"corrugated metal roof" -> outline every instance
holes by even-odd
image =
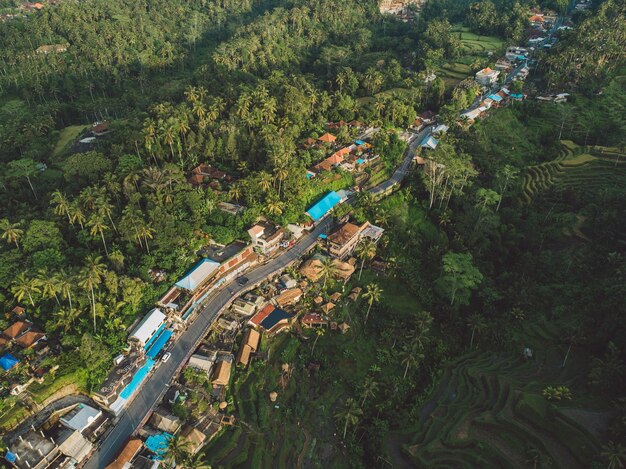
[[[205,281],[210,277],[210,276],[220,265],[219,263],[209,259],[203,259],[184,277],[174,285],[192,292]]]
[[[143,318],[139,324],[130,335],[129,338],[133,338],[139,341],[142,345],[147,343],[154,335],[159,328],[163,325],[166,315],[157,308],[154,308]]]

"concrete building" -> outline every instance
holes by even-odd
[[[493,69],[487,67],[483,69],[476,73],[475,78],[476,82],[481,85],[486,86],[490,86],[494,84],[497,80],[499,75],[500,75],[500,71],[496,70],[491,70]]]

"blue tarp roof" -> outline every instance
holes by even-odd
[[[4,356],[0,357],[0,366],[3,370],[7,371],[9,370],[19,363],[19,360],[10,354],[5,354]]]
[[[17,457],[17,455],[9,450],[8,449],[5,455],[5,459],[10,462],[13,463],[16,461]]]
[[[308,209],[306,213],[315,221],[317,221],[323,217],[330,210],[341,201],[341,197],[334,191],[330,191],[332,192],[327,193],[324,197]]]
[[[284,319],[292,317],[292,315],[281,309],[275,308],[262,322],[261,320],[260,326],[267,330],[268,330],[275,326],[279,322]]]
[[[487,97],[492,100],[498,102],[502,101],[502,97],[496,94],[491,94]]]
[[[149,357],[153,359],[155,358],[169,340],[174,332],[168,329],[162,332],[162,333],[149,349],[146,354]]]
[[[157,455],[156,459],[159,460],[163,459],[168,450],[169,442],[173,437],[173,435],[164,431],[163,433],[149,436],[145,442],[145,447]]]
[[[198,263],[189,273],[175,284],[177,287],[185,289],[189,291],[193,291],[217,269],[220,264],[212,260],[205,258]]]

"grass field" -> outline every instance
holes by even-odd
[[[557,158],[548,162],[528,167],[523,180],[523,200],[529,204],[535,197],[551,188],[558,190],[570,190],[591,191],[610,190],[622,188],[626,185],[626,155],[615,148],[605,147],[587,147],[579,146],[570,141],[562,141],[562,147]]]
[[[64,128],[59,134],[59,138],[52,153],[53,158],[60,156],[64,151],[68,149],[72,142],[83,132],[86,127],[83,125],[77,125]]]
[[[496,37],[490,36],[483,36],[470,32],[468,28],[456,24],[453,29],[453,33],[461,42],[461,50],[460,57],[441,66],[436,73],[439,77],[443,78],[447,85],[453,86],[464,79],[472,75],[471,64],[478,60],[487,61],[490,53],[496,54],[502,50],[504,44],[502,40]]]

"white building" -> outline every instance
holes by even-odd
[[[500,71],[496,70],[492,70],[491,68],[485,68],[476,73],[475,78],[476,82],[484,86],[489,86],[493,84],[497,81],[499,74],[500,76]]]
[[[154,308],[144,317],[131,333],[129,336],[129,341],[138,342],[143,347],[147,344],[164,324],[166,315],[157,308]]]

